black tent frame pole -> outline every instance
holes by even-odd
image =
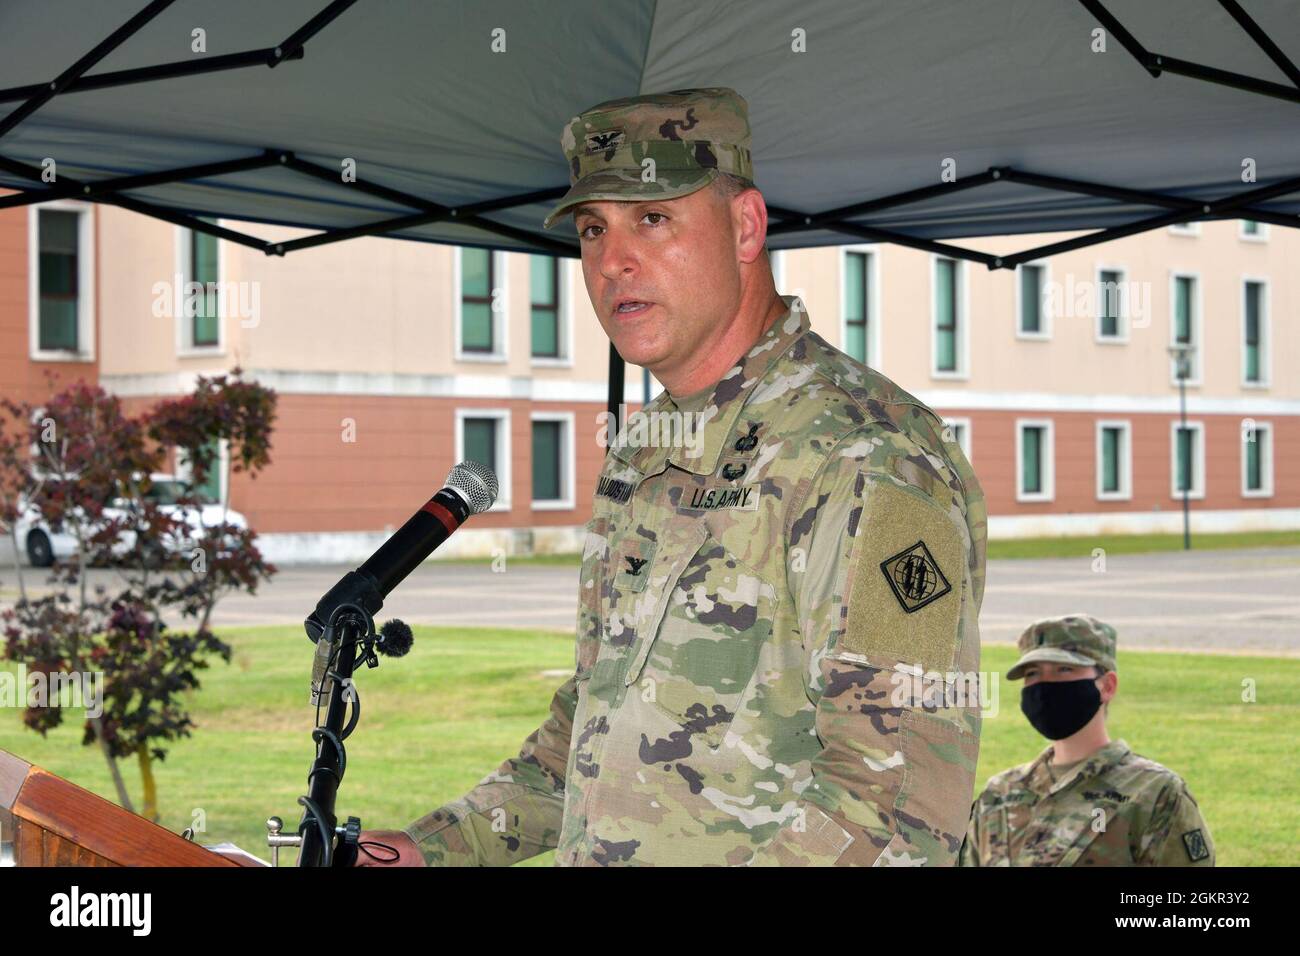
[[[1165,71],[1240,90],[1300,103],[1300,73],[1286,56],[1235,0],[1219,0],[1220,4],[1293,83],[1293,87],[1149,51],[1105,8],[1100,0],[1078,0],[1081,4],[1129,53],[1154,78],[1159,78]]]

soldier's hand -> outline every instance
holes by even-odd
[[[402,830],[363,830],[360,835],[360,846],[354,866],[422,867],[426,865],[423,855],[418,845]],[[377,846],[371,844],[384,844]]]

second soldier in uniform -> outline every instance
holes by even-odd
[[[587,290],[601,325],[625,360],[649,368],[666,388],[643,412],[672,414],[701,426],[695,441],[663,443],[636,437],[633,420],[607,453],[584,536],[574,670],[553,697],[549,716],[520,749],[468,793],[398,830],[366,834],[398,846],[401,864],[506,865],[554,848],[559,865],[952,865],[961,845],[973,789],[980,728],[978,702],[935,708],[899,689],[914,670],[945,675],[978,671],[986,522],[981,487],[939,418],[921,402],[812,332],[802,302],[776,293],[766,250],[767,210],[754,182],[746,102],[733,90],[708,87],[603,103],[570,120],[561,137],[572,185],[545,225],[574,212]]]
[[[1018,643],[1022,656],[1006,675],[1009,680],[1025,679],[1021,708],[1035,729],[1054,742],[1031,762],[994,776],[974,804],[960,863],[966,866],[1213,866],[1214,848],[1209,830],[1192,795],[1179,775],[1158,763],[1135,754],[1123,740],[1110,740],[1106,728],[1107,706],[1117,690],[1116,633],[1112,627],[1088,615],[1078,614],[1036,622],[1023,632]]]

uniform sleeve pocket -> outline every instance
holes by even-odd
[[[609,546],[608,548],[609,518],[602,515],[596,515],[586,524],[579,581],[579,597],[576,626],[575,675],[580,681],[589,676],[599,654],[604,623],[604,607]]]

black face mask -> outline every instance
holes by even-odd
[[[1055,741],[1071,736],[1085,726],[1101,707],[1100,693],[1092,677],[1066,681],[1041,681],[1022,688],[1021,710],[1034,728],[1045,737]]]

